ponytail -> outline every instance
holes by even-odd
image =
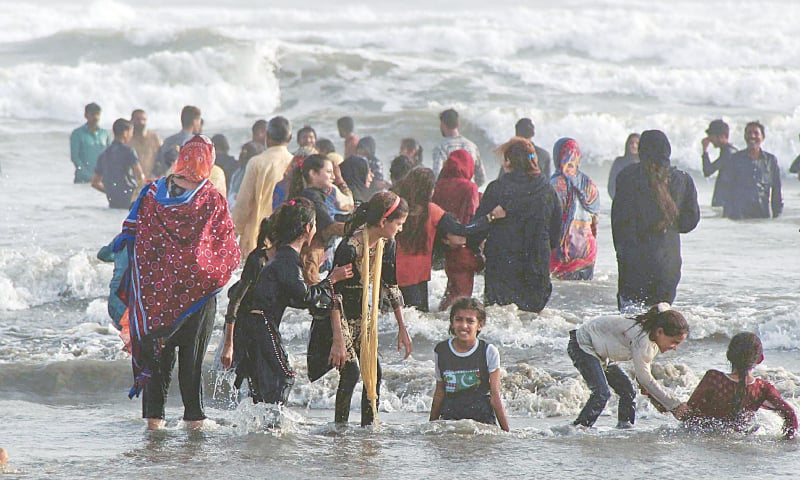
[[[643,165],[648,178],[649,187],[655,192],[656,203],[661,211],[662,217],[655,227],[657,232],[664,232],[672,226],[677,218],[678,212],[676,204],[669,191],[670,167],[652,163]]]
[[[307,225],[314,222],[316,218],[316,213],[314,203],[305,198],[294,198],[282,204],[274,213],[271,220],[274,234],[274,244],[278,246],[291,243],[296,240],[305,233],[305,229]]]
[[[347,224],[345,236],[350,237],[359,228],[365,225],[370,226],[378,226],[382,220],[392,221],[402,216],[408,214],[409,208],[407,202],[396,194],[388,191],[374,194],[367,202],[360,204],[353,214],[352,218]]]
[[[672,226],[678,216],[678,209],[669,191],[671,145],[665,134],[658,130],[647,130],[641,134],[639,142],[639,154],[640,160],[648,177],[648,183],[655,196],[656,203],[659,208],[662,217],[655,227],[657,232],[664,232]]]
[[[689,333],[689,326],[684,316],[679,312],[672,309],[668,303],[662,302],[651,308],[645,313],[634,317],[635,322],[641,326],[642,330],[648,334],[652,340],[652,336],[658,328],[662,328],[665,335],[672,337]]]
[[[734,398],[734,408],[733,419],[737,418],[743,409],[743,403],[746,390],[746,379],[748,374],[761,360],[763,356],[763,349],[761,341],[757,335],[747,332],[743,332],[734,336],[730,341],[726,355],[727,358],[731,364],[733,371],[738,375],[739,379]]]

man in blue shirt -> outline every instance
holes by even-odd
[[[101,112],[101,107],[95,103],[91,103],[85,106],[85,115],[86,123],[73,131],[70,138],[71,160],[75,167],[74,183],[86,183],[90,182],[96,167],[98,157],[109,144],[109,135],[107,131],[99,127],[99,123]]]
[[[748,148],[735,153],[730,157],[731,181],[733,192],[724,202],[723,216],[731,219],[762,218],[778,217],[782,212],[783,207],[780,172],[776,157],[760,148],[765,136],[765,127],[760,123],[756,121],[747,124],[744,137]]]
[[[127,144],[133,135],[133,124],[125,119],[118,119],[113,123],[114,141],[99,157],[91,183],[94,188],[106,194],[110,208],[129,209],[132,202],[133,192],[144,182],[145,177],[135,150]]]
[[[178,156],[178,153],[185,142],[202,132],[202,118],[200,108],[188,105],[182,108],[181,115],[182,130],[166,139],[156,154],[152,172],[152,177],[157,178],[163,176],[169,171]]]

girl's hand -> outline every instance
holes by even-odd
[[[405,351],[404,360],[409,358],[412,352],[412,341],[409,335],[405,326],[404,325],[399,328],[398,337],[398,344],[397,351],[400,352],[402,347]]]
[[[334,338],[329,356],[329,364],[333,367],[339,370],[344,366],[347,361],[347,353],[342,339],[338,339]]]
[[[226,342],[225,341],[220,358],[221,364],[226,370],[231,368],[233,357],[233,347],[232,343]]]
[[[348,279],[353,277],[352,263],[347,265],[335,267],[332,272],[329,278],[332,284],[334,284],[342,280]]]
[[[496,219],[501,219],[506,217],[506,212],[504,208],[502,206],[498,205],[491,212],[491,213],[495,218]]]

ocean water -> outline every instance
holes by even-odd
[[[334,127],[338,116],[353,115],[358,135],[374,135],[387,168],[404,136],[418,138],[428,154],[439,139],[437,113],[454,105],[462,114],[464,133],[478,143],[489,172],[498,170],[491,149],[511,135],[516,118],[530,115],[537,124],[536,142],[548,149],[561,135],[577,138],[584,151],[583,167],[605,191],[608,169],[630,131],[662,128],[672,141],[674,162],[691,173],[699,189],[703,218],[695,231],[683,237],[683,276],[675,306],[686,315],[693,329],[689,340],[676,351],[658,357],[655,375],[686,399],[707,368],[727,369],[724,355],[729,337],[743,329],[758,332],[765,344],[765,362],[757,368],[796,407],[800,407],[800,267],[800,181],[784,176],[785,214],[777,220],[730,222],[709,206],[714,181],[700,175],[700,140],[709,120],[722,116],[732,125],[731,141],[741,147],[744,123],[759,118],[766,126],[764,149],[776,154],[784,171],[800,149],[800,59],[797,47],[799,5],[795,2],[684,1],[530,2],[369,2],[334,5],[330,2],[187,2],[44,1],[23,3],[0,1],[0,217],[0,446],[12,457],[3,478],[210,478],[225,475],[280,478],[511,477],[573,478],[614,474],[625,479],[666,473],[693,478],[789,477],[800,468],[799,443],[779,441],[780,419],[770,412],[759,413],[760,431],[750,436],[692,435],[640,397],[636,430],[615,431],[616,400],[612,400],[593,431],[565,434],[562,428],[575,417],[589,393],[565,353],[568,331],[596,315],[614,313],[617,275],[609,221],[610,200],[604,193],[595,281],[555,283],[550,304],[540,315],[492,306],[482,337],[500,348],[504,396],[512,433],[468,422],[427,422],[434,384],[432,346],[447,336],[447,314],[405,311],[415,351],[407,362],[398,354],[392,318],[382,318],[380,340],[384,375],[379,428],[334,428],[330,423],[337,379],[333,374],[309,385],[304,360],[310,316],[291,310],[281,326],[298,378],[288,406],[280,412],[233,402],[229,376],[214,367],[227,296],[220,294],[217,326],[206,362],[206,400],[211,421],[200,433],[183,429],[178,389],[171,393],[166,432],[145,433],[139,402],[127,400],[131,367],[105,311],[112,266],[95,259],[96,251],[118,233],[124,213],[107,209],[104,197],[86,185],[73,185],[68,148],[68,133],[82,123],[82,105],[94,100],[103,106],[103,127],[141,107],[148,111],[151,127],[164,137],[177,131],[181,106],[194,103],[203,109],[206,133],[225,133],[237,151],[254,120],[282,113],[298,127],[307,123],[342,149]],[[437,304],[447,282],[441,272],[433,272],[431,305]],[[280,430],[264,427],[277,414],[282,421]]]

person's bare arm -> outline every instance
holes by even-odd
[[[509,431],[509,426],[505,410],[502,402],[501,393],[501,371],[499,368],[494,371],[489,374],[490,389],[490,404],[496,416],[501,429],[507,432]]]
[[[445,393],[444,386],[444,382],[437,380],[434,394],[430,414],[429,421],[438,420],[441,414],[441,408],[443,401]]]
[[[92,178],[91,181],[91,186],[97,190],[105,193],[105,190],[101,175],[99,173],[95,173]]]

